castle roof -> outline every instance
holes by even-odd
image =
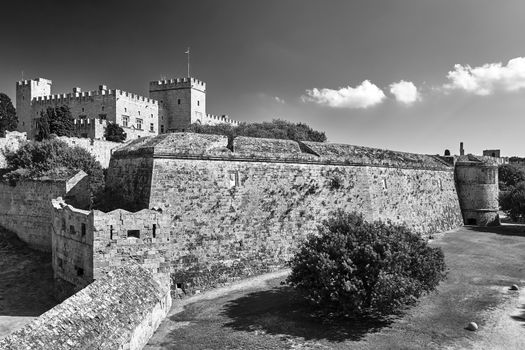
[[[277,162],[325,164],[360,165],[411,168],[417,168],[451,170],[451,166],[436,156],[403,152],[344,144],[312,142],[299,142],[291,140],[269,139],[238,136],[229,144],[227,136],[190,133],[169,133],[154,137],[137,139],[125,146],[114,152],[113,156],[117,158],[138,156],[160,158],[182,158],[251,161],[273,161]]]

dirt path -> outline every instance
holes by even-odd
[[[338,324],[327,322],[312,315],[312,311],[288,288],[280,283],[286,277],[286,271],[273,275],[259,277],[228,288],[223,288],[175,303],[170,315],[150,341],[145,349],[379,349],[525,349],[525,307],[524,292],[509,291],[509,286],[515,283],[525,290],[525,226],[504,226],[499,228],[476,229],[464,228],[440,235],[432,244],[444,250],[447,264],[450,269],[447,280],[440,285],[437,292],[423,297],[417,305],[406,312],[402,317],[386,322],[344,322]],[[471,321],[477,322],[480,328],[477,332],[466,331],[465,326]]]

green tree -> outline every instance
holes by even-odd
[[[3,136],[5,133],[5,131],[11,131],[16,130],[18,123],[17,114],[16,116],[16,111],[12,103],[10,98],[4,93],[0,93],[0,136]]]
[[[511,190],[516,187],[518,183],[525,181],[525,171],[521,168],[515,165],[509,164],[503,164],[498,167],[498,171],[499,187],[500,191],[507,191]]]
[[[318,235],[311,236],[300,248],[290,263],[292,271],[287,280],[291,285],[303,293],[307,300],[326,311],[341,315],[383,315],[397,312],[405,306],[414,303],[422,294],[432,291],[446,276],[444,254],[440,248],[432,248],[419,235],[412,233],[404,226],[392,225],[378,221],[367,223],[359,213],[346,213],[338,211],[320,226]]]
[[[62,105],[64,106],[49,107],[43,112],[41,112],[39,120],[37,120],[37,129],[36,140],[42,140],[48,138],[52,134],[59,136],[65,136],[72,137],[77,136],[72,116],[68,106]]]
[[[244,136],[261,138],[284,139],[288,139],[298,141],[305,141],[326,142],[326,136],[324,132],[317,131],[303,123],[294,123],[277,119],[275,119],[270,122],[252,123],[241,123],[237,126],[233,126],[229,124],[207,125],[203,125],[196,123],[190,125],[185,131],[200,133],[225,135],[228,136],[230,145],[236,136]]]
[[[125,141],[127,136],[122,127],[115,123],[108,123],[104,133],[104,136],[107,141],[118,142],[123,142]]]

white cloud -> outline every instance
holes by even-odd
[[[488,95],[498,90],[507,91],[514,91],[525,88],[525,57],[518,57],[508,61],[506,67],[500,63],[492,63],[472,68],[470,65],[463,66],[459,64],[454,66],[454,70],[449,72],[447,76],[449,82],[443,86],[446,90],[460,89],[478,95]]]
[[[275,96],[274,99],[277,103],[284,104],[285,104],[285,103],[284,99],[281,98],[277,96]]]
[[[336,108],[367,108],[381,103],[385,96],[382,90],[368,80],[364,80],[361,84],[354,88],[349,86],[340,88],[337,90],[329,89],[325,88],[321,89],[314,88],[310,90],[306,90],[306,94],[301,97],[304,102],[313,102],[318,104]]]
[[[398,82],[390,84],[390,91],[398,102],[408,105],[412,104],[420,99],[420,95],[416,86],[411,82],[402,80]]]

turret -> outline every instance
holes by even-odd
[[[18,131],[27,132],[28,137],[32,139],[33,135],[32,132],[34,128],[33,121],[37,116],[32,114],[32,108],[33,99],[40,97],[51,95],[51,91],[52,81],[44,78],[38,78],[36,79],[20,81],[16,83],[16,106],[18,121]]]
[[[496,164],[491,162],[483,161],[471,155],[460,157],[455,164],[455,173],[457,189],[459,200],[465,225],[476,225],[480,226],[499,225],[500,221],[498,213],[499,207],[498,198],[499,194],[498,181],[498,168]]]

